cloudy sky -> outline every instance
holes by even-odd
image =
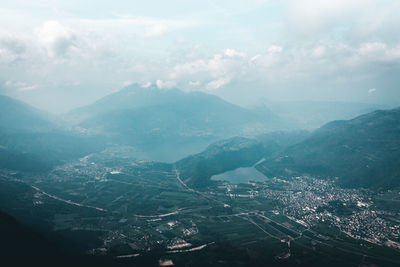
[[[0,93],[26,101],[37,107],[58,113],[90,102],[132,83],[154,84],[163,89],[176,87],[189,91],[199,90],[218,95],[234,103],[249,105],[265,101],[323,100],[328,101],[353,101],[400,105],[400,0],[286,0],[282,1],[264,0],[183,0],[155,1],[55,0],[2,0],[0,4]]]

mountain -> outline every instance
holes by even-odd
[[[327,124],[315,131],[305,140],[288,148],[278,156],[270,158],[256,166],[258,170],[269,176],[284,176],[289,177],[304,174],[309,174],[324,177],[339,177],[338,181],[342,186],[377,188],[392,188],[400,186],[400,108],[395,109],[375,111],[346,121],[334,121]]]
[[[249,110],[229,103],[216,96],[199,92],[184,92],[177,89],[161,90],[154,86],[144,88],[137,85],[133,85],[103,98],[91,105],[70,112],[66,117],[76,125],[90,132],[106,136],[111,143],[134,146],[140,152],[141,156],[160,161],[172,162],[185,156],[203,150],[206,146],[215,141],[239,135],[254,134],[273,130],[281,127],[283,123],[271,112],[266,110]]]
[[[346,102],[309,101],[276,102],[270,101],[266,101],[265,103],[272,112],[285,119],[291,123],[295,127],[302,129],[315,129],[333,120],[346,120],[380,109],[387,109],[388,107],[381,105],[364,103]]]
[[[53,126],[49,119],[50,117],[49,115],[22,102],[6,96],[0,94],[0,131],[2,132],[35,131],[41,131],[46,130]]]
[[[53,166],[67,160],[83,156],[94,151],[98,151],[102,146],[102,142],[92,137],[82,135],[78,133],[69,131],[54,122],[57,118],[32,107],[25,103],[6,96],[0,96],[0,168],[22,171],[31,171],[35,172],[47,170]]]
[[[208,185],[212,176],[242,167],[248,167],[255,164],[264,158],[270,157],[287,146],[297,143],[304,139],[309,133],[305,131],[294,131],[292,132],[274,132],[257,136],[253,138],[236,137],[214,143],[207,147],[203,152],[189,156],[175,163],[175,168],[179,171],[181,179],[187,184],[198,187]]]

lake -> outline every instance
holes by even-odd
[[[265,176],[255,168],[253,167],[245,167],[241,168],[238,168],[234,170],[230,171],[220,174],[212,176],[211,179],[212,180],[227,181],[233,184],[247,183],[247,182],[251,181],[255,181],[260,182],[264,181],[268,178]]]

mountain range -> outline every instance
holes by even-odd
[[[129,145],[135,147],[141,157],[159,161],[172,162],[186,156],[201,151],[214,141],[240,135],[253,135],[286,127],[285,123],[270,111],[266,109],[260,110],[250,110],[229,103],[216,96],[198,92],[184,92],[177,89],[161,90],[154,86],[144,88],[138,85],[132,85],[101,99],[90,105],[72,111],[65,116],[77,126],[91,133],[106,137],[109,142],[124,145]]]
[[[234,105],[212,95],[196,92],[187,93],[177,89],[161,90],[155,87],[144,88],[137,85],[132,85],[105,97],[90,105],[72,111],[65,115],[63,119],[48,114],[19,101],[4,96],[0,96],[0,168],[25,171],[44,171],[64,162],[97,152],[109,147],[127,146],[133,148],[131,157],[173,163],[181,173],[183,179],[191,185],[206,185],[212,175],[257,163],[261,159],[265,159],[255,167],[268,177],[277,176],[289,177],[304,174],[326,177],[338,177],[338,181],[344,186],[359,186],[373,188],[385,188],[399,185],[400,165],[400,109],[374,111],[349,120],[332,121],[310,133],[303,131],[275,131],[279,130],[290,130],[289,123],[267,109],[248,109]]]
[[[265,104],[274,114],[287,121],[294,127],[305,129],[313,130],[333,120],[348,120],[361,115],[381,109],[389,109],[390,107],[383,105],[352,102],[344,102],[334,101],[330,102],[326,101],[300,101],[282,102],[266,101]]]
[[[390,110],[379,110],[362,115],[350,120],[333,121],[312,132],[303,131],[279,132],[270,133],[252,138],[235,138],[217,142],[211,145],[204,151],[178,161],[175,165],[180,172],[184,181],[195,186],[205,186],[211,183],[211,176],[242,167],[253,166],[267,177],[277,177],[285,179],[305,175],[309,175],[323,179],[330,178],[336,179],[340,186],[357,188],[362,187],[378,190],[400,188],[400,108]]]
[[[268,158],[292,144],[297,143],[306,138],[310,133],[306,131],[292,131],[290,132],[276,132],[260,135],[253,138],[235,137],[230,139],[219,141],[210,145],[203,152],[189,156],[176,162],[175,166],[179,171],[181,177],[185,183],[195,186],[204,186],[208,184],[212,176],[218,174],[238,168],[251,166],[263,159]]]
[[[400,187],[400,108],[389,110],[380,110],[365,114],[349,120],[331,122],[316,130],[305,140],[286,149],[278,155],[259,164],[256,168],[268,176],[293,176],[303,174],[309,174],[324,177],[329,176],[338,178],[341,185],[354,187],[387,188]]]
[[[102,147],[101,143],[97,139],[79,134],[68,130],[62,126],[62,122],[55,117],[17,100],[4,96],[0,96],[0,167],[8,169],[32,172],[44,171],[67,160],[83,156],[91,152],[98,151]]]

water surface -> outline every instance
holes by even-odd
[[[234,170],[226,172],[221,174],[215,175],[211,177],[211,180],[214,180],[227,181],[233,184],[247,183],[247,182],[251,181],[255,181],[260,182],[264,181],[268,178],[265,176],[255,168],[253,167],[244,167],[242,168],[238,168]]]

